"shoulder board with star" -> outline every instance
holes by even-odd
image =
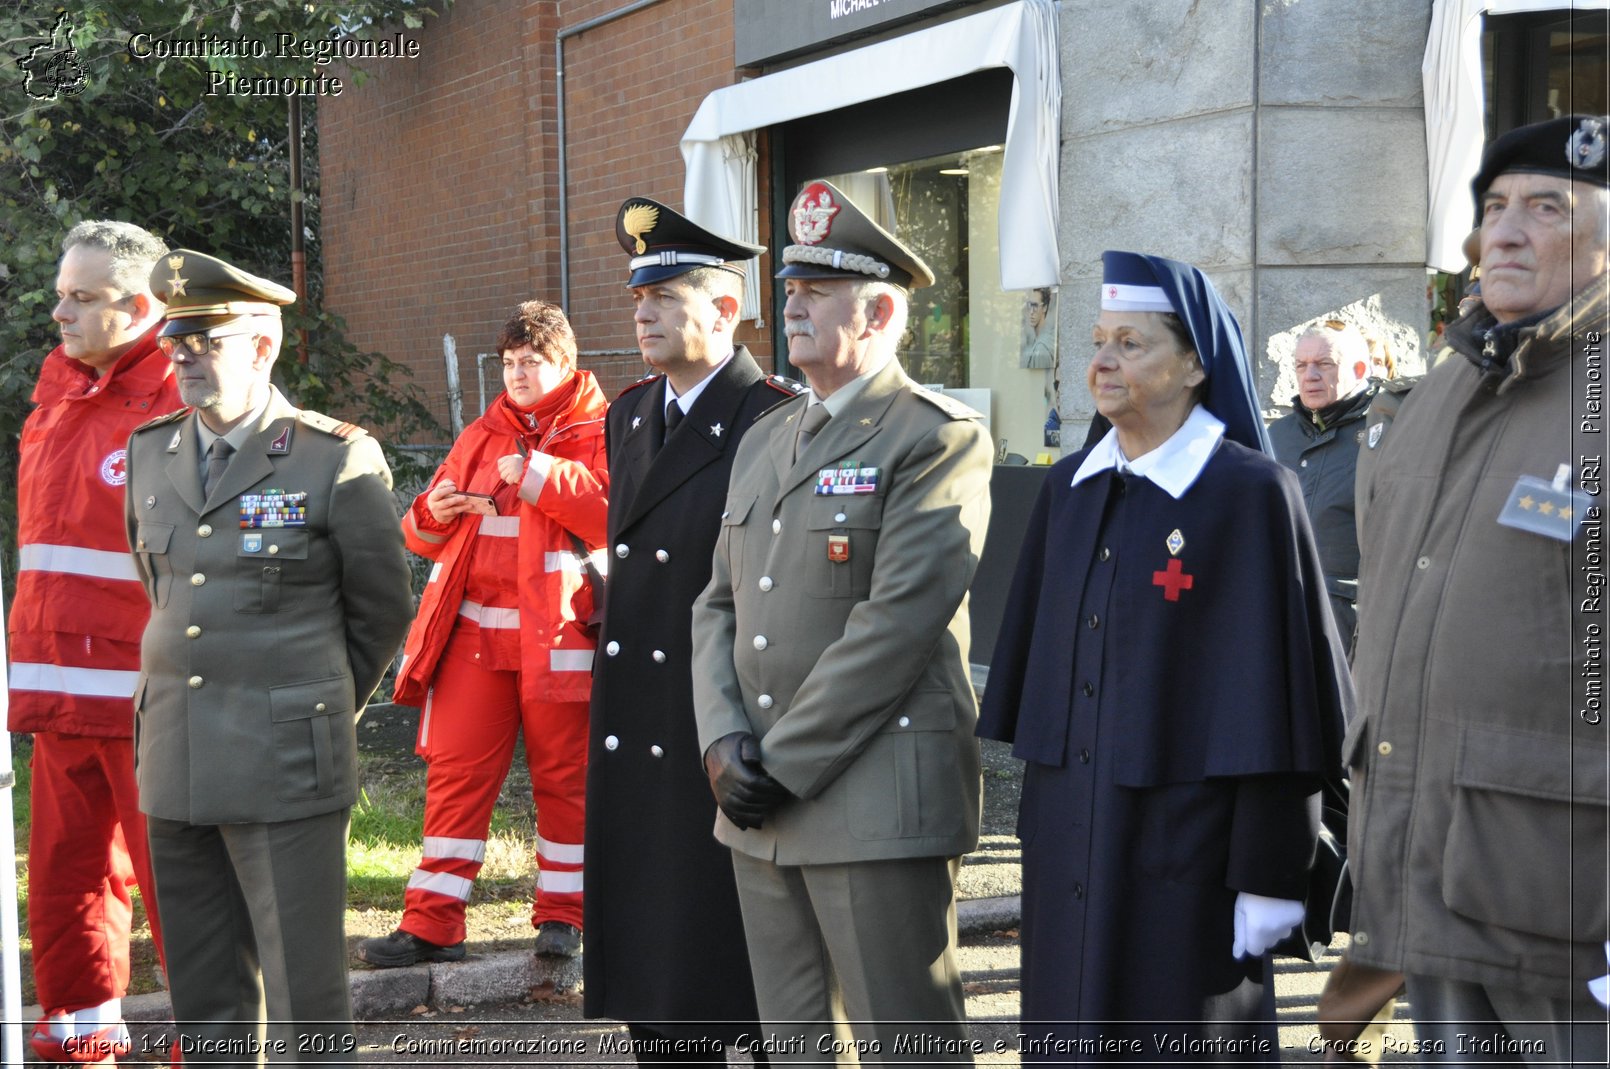
[[[616,396],[615,400],[618,401],[633,392],[642,387],[653,384],[661,379],[664,375],[653,373],[643,377],[622,389]]]
[[[134,428],[130,435],[137,434],[147,430],[177,422],[185,418],[193,411],[188,406],[175,411],[152,419]]]
[[[298,413],[300,422],[312,428],[342,439],[352,439],[367,436],[367,431],[355,424],[336,420],[321,413],[306,410],[302,410]]]
[[[983,415],[971,407],[950,396],[926,388],[918,387],[913,392],[920,398],[937,407],[954,420],[981,419]]]

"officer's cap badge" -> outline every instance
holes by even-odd
[[[835,202],[831,191],[823,183],[812,183],[802,193],[796,201],[793,211],[794,236],[799,243],[809,245],[818,244],[830,235],[833,217],[842,209]]]
[[[656,207],[646,204],[633,204],[626,208],[622,218],[622,227],[628,235],[635,239],[635,252],[640,255],[645,254],[648,249],[643,237],[653,230],[658,221],[659,213]]]

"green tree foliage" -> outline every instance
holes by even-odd
[[[26,2],[0,6],[0,307],[0,487],[0,548],[14,560],[16,446],[42,359],[60,341],[51,314],[61,237],[79,220],[110,217],[137,223],[166,238],[170,246],[202,249],[288,285],[292,278],[290,203],[302,200],[308,297],[291,311],[277,376],[298,404],[336,414],[382,432],[383,441],[439,440],[441,430],[403,366],[378,353],[361,353],[345,339],[343,322],[324,308],[319,231],[316,95],[301,96],[303,190],[291,189],[287,97],[238,91],[242,82],[258,78],[339,78],[350,89],[364,76],[353,64],[317,64],[318,44],[335,38],[397,42],[451,0],[352,0],[340,3],[246,0],[187,3],[170,0],[81,0],[64,9]],[[400,481],[415,475],[408,453],[391,453]],[[225,91],[219,80],[234,75],[236,92]],[[404,59],[353,60],[356,67]],[[305,334],[306,361],[300,358],[299,330]],[[152,55],[177,48],[189,55]]]

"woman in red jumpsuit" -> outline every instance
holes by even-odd
[[[409,548],[435,562],[405,649],[394,698],[422,709],[416,750],[428,763],[422,862],[409,879],[403,920],[396,932],[361,942],[358,958],[379,968],[464,958],[466,902],[482,862],[493,808],[522,731],[536,806],[539,868],[533,917],[539,953],[573,956],[580,946],[587,713],[594,640],[585,627],[593,606],[584,555],[606,541],[608,473],[604,443],[605,400],[591,372],[576,369],[576,341],[562,310],[545,301],[520,304],[497,339],[506,390],[459,437],[425,493],[416,498],[402,523]],[[593,558],[600,572],[605,566],[601,550]]]

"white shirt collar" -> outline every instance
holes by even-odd
[[[1183,425],[1160,446],[1132,461],[1125,458],[1118,444],[1116,429],[1110,430],[1090,451],[1073,476],[1072,486],[1109,469],[1146,478],[1177,499],[1181,498],[1196,480],[1224,436],[1225,425],[1199,404],[1194,407]]]
[[[665,412],[668,413],[670,406],[674,403],[680,406],[685,416],[689,414],[698,397],[715,376],[732,358],[734,354],[730,353],[702,379],[684,394],[679,396],[675,394],[668,377],[666,381],[665,398]]]
[[[827,408],[830,416],[836,416],[856,398],[871,378],[881,372],[895,356],[891,350],[876,366],[870,368],[825,399],[818,396],[813,389],[808,390],[808,404],[824,404]]]

